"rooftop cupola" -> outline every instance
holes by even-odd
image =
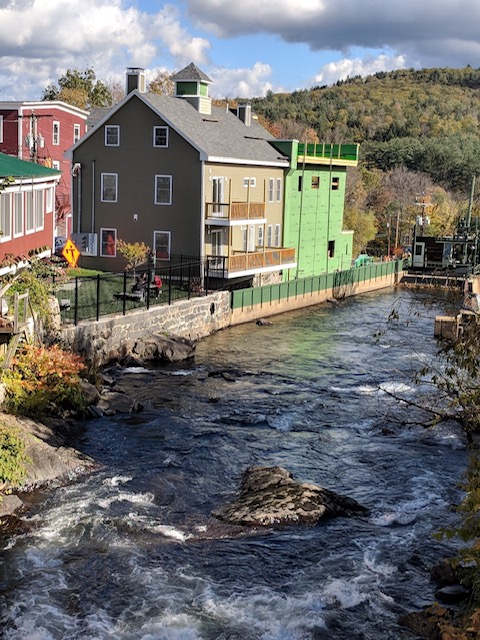
[[[142,68],[129,67],[131,68],[127,68],[126,75],[126,93],[128,94],[137,89],[141,93],[146,93],[146,87],[145,70]]]
[[[200,113],[206,115],[211,115],[211,99],[208,94],[209,92],[209,85],[213,83],[197,66],[192,63],[171,77],[175,84],[175,96],[187,100]]]

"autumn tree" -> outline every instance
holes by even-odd
[[[147,88],[148,92],[156,94],[161,95],[173,96],[175,91],[175,84],[172,79],[172,75],[166,71],[160,71],[153,80],[149,83]]]
[[[131,270],[135,273],[136,268],[147,262],[149,254],[151,250],[145,243],[141,242],[128,243],[118,238],[117,243],[117,251],[124,257],[127,262],[126,267],[127,270]]]
[[[96,75],[92,68],[88,68],[83,71],[76,69],[68,69],[65,74],[58,79],[58,85],[51,84],[46,87],[41,100],[59,100],[83,109],[90,109],[93,107],[108,107],[112,106],[113,102],[112,96],[107,86],[101,81],[96,79]]]

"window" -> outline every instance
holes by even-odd
[[[35,229],[34,206],[34,202],[33,191],[29,191],[25,193],[26,216],[26,233],[32,233]]]
[[[314,189],[319,189],[320,181],[320,180],[319,176],[312,176],[311,179],[311,188]]]
[[[159,231],[155,231],[154,236],[155,258],[158,260],[170,260],[171,232]]]
[[[52,163],[52,168],[56,170],[60,170],[60,162],[55,160],[53,160]]]
[[[101,175],[101,202],[117,202],[118,177],[117,174],[103,173]]]
[[[224,177],[212,177],[212,213],[214,214],[223,216],[226,212],[226,208],[224,206]]]
[[[281,178],[277,178],[276,183],[276,200],[277,202],[281,202],[282,198],[282,180]]]
[[[328,256],[329,258],[333,258],[334,257],[335,249],[335,241],[332,240],[328,242]]]
[[[246,226],[242,226],[241,228],[242,238],[242,250],[245,254],[246,253],[248,248],[248,230]]]
[[[154,147],[161,147],[165,148],[168,147],[169,135],[169,130],[167,126],[155,126],[154,129],[153,139],[153,143]]]
[[[264,228],[263,226],[259,226],[258,229],[258,234],[257,243],[258,247],[263,247],[264,243]]]
[[[52,213],[54,209],[53,203],[54,199],[54,191],[53,187],[51,187],[46,190],[46,205],[45,209],[46,213]]]
[[[35,193],[35,222],[36,230],[40,230],[44,228],[44,217],[45,211],[44,204],[45,206],[44,195],[44,190],[36,190]]]
[[[275,183],[274,178],[269,178],[268,198],[269,203],[270,202],[274,202],[274,185]]]
[[[60,122],[56,121],[53,121],[52,139],[53,145],[59,145],[60,143]]]
[[[276,224],[275,227],[275,234],[274,243],[276,247],[280,247],[280,224]]]
[[[271,247],[272,245],[272,229],[273,231],[272,225],[268,225],[267,230],[267,247]]]
[[[11,239],[12,233],[11,197],[11,193],[4,193],[0,195],[0,230],[1,234],[0,238],[2,242],[3,241]]]
[[[244,180],[244,186],[246,189],[249,185],[252,189],[253,188],[256,186],[256,178],[254,177],[245,177]]]
[[[23,235],[24,231],[23,206],[23,193],[19,192],[14,194],[14,236],[19,236]]]
[[[74,128],[73,141],[75,144],[80,138],[80,125],[78,124],[74,124]]]
[[[117,125],[105,125],[105,146],[119,146],[120,142],[120,127]]]
[[[332,177],[332,181],[331,186],[332,190],[337,190],[339,189],[340,179],[339,177]]]
[[[0,115],[0,143],[3,143],[4,139],[3,138],[4,135],[3,130],[4,132],[3,123],[3,116]]]
[[[155,204],[164,205],[170,205],[172,202],[172,177],[167,175],[155,175]]]
[[[302,191],[303,183],[303,176],[300,175],[298,178],[298,191],[300,192]]]
[[[104,257],[116,257],[116,242],[117,230],[113,228],[103,228],[100,230],[101,242],[101,250],[100,255]]]

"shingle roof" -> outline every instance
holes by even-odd
[[[61,171],[40,165],[32,162],[21,160],[15,157],[0,153],[0,178],[12,177],[17,178],[56,177],[61,175]]]
[[[278,165],[287,166],[289,161],[267,141],[273,139],[271,134],[252,118],[250,126],[246,126],[237,116],[223,108],[213,106],[211,115],[206,115],[201,113],[185,99],[153,94],[141,94],[141,98],[183,137],[199,150],[202,160],[218,160]]]
[[[212,83],[212,80],[192,62],[189,65],[172,76],[172,81],[201,81],[209,83]]]

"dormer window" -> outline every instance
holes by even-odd
[[[169,139],[169,131],[167,126],[155,126],[153,136],[153,147],[167,148]]]
[[[117,125],[106,125],[105,128],[105,146],[119,146],[120,140],[120,127]]]

